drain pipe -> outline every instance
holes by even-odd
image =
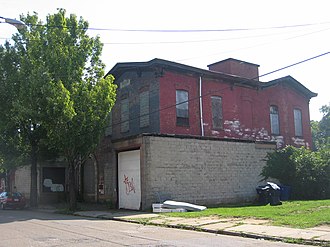
[[[199,76],[199,98],[200,114],[200,119],[201,131],[201,135],[204,136],[204,131],[203,116],[202,98],[202,78],[203,77]]]

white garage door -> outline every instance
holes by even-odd
[[[140,209],[141,199],[141,193],[140,170],[140,150],[131,151],[123,152],[118,153],[118,176],[119,208],[125,209],[138,210]]]

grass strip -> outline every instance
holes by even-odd
[[[229,217],[248,218],[265,219],[270,220],[273,225],[282,226],[288,226],[296,228],[308,228],[323,225],[330,225],[330,200],[312,200],[310,201],[287,201],[282,203],[284,204],[277,206],[272,206],[268,205],[264,206],[248,205],[232,205],[208,208],[207,210],[196,212],[174,213],[166,213],[166,216],[173,217],[187,217],[185,218],[204,217],[210,216]]]

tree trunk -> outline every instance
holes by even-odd
[[[70,211],[74,211],[77,209],[76,190],[76,173],[75,164],[70,162],[69,165],[68,171],[69,173],[69,209]]]
[[[38,199],[37,180],[37,147],[34,145],[32,145],[31,154],[31,178],[30,197],[30,207],[35,208],[38,206]]]

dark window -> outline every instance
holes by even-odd
[[[271,130],[271,134],[275,135],[279,135],[280,133],[279,122],[279,118],[278,107],[276,106],[270,106],[270,118]]]
[[[129,130],[129,103],[128,99],[124,99],[122,100],[121,101],[121,132],[128,132]]]
[[[223,127],[223,123],[222,106],[222,98],[218,96],[213,96],[211,97],[212,109],[212,123],[213,129],[222,129]]]
[[[182,126],[188,126],[189,124],[189,117],[188,98],[188,92],[183,90],[177,90],[176,93],[176,121],[177,125]]]
[[[42,171],[43,171],[43,181],[42,179],[43,187],[43,192],[64,192],[65,190],[65,168],[61,167],[44,167]]]
[[[295,136],[301,137],[302,135],[302,115],[301,110],[297,109],[294,109],[294,120],[295,132]]]
[[[147,91],[140,93],[140,127],[145,127],[149,126],[149,92]]]

